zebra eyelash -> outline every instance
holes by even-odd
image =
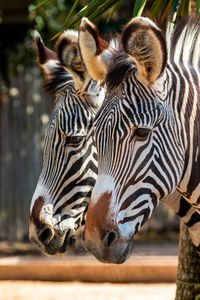
[[[86,136],[67,136],[66,134],[65,139],[63,147],[64,145],[64,147],[69,146],[77,146],[81,144],[86,138]]]
[[[135,128],[130,138],[130,140],[134,140],[132,139],[136,138],[136,140],[142,141],[147,139],[151,133],[152,131],[152,129],[150,128],[140,127],[136,127],[138,128]]]

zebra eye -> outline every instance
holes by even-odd
[[[79,145],[80,142],[82,142],[82,140],[86,137],[82,136],[67,136],[66,139],[65,145],[68,145],[69,144],[73,146],[74,144],[74,146]]]
[[[134,134],[137,139],[137,140],[141,140],[141,141],[146,139],[151,131],[151,129],[145,128],[137,128],[134,133]]]

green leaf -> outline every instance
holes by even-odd
[[[73,17],[73,21],[72,19],[71,22],[67,23],[64,24],[64,29],[70,28],[75,25],[79,23],[82,18],[83,17],[87,17],[91,15],[93,13],[100,7],[103,5],[101,4],[105,4],[105,0],[94,0],[88,4],[77,13],[76,16]],[[112,0],[108,0],[110,1]]]
[[[64,29],[63,30],[59,32],[50,39],[50,41],[52,41],[56,38],[63,33]]]
[[[190,0],[182,0],[180,4],[180,6],[178,12],[178,16],[184,16],[188,14],[189,14],[190,8]]]
[[[200,13],[200,0],[196,0],[197,8],[198,13]]]
[[[179,0],[172,0],[171,3],[169,10],[169,14],[171,17],[171,24],[173,27],[172,22],[174,25],[177,19],[178,12],[180,7],[181,1]]]
[[[31,11],[33,11],[41,7],[42,6],[43,6],[47,4],[48,5],[53,2],[55,2],[55,0],[41,0],[43,1],[39,1],[41,2],[37,4]]]
[[[133,13],[133,17],[137,16],[141,16],[147,1],[148,0],[136,0],[135,3]]]
[[[114,5],[110,11],[110,12],[106,21],[106,23],[108,23],[112,17],[112,16],[118,8],[120,4],[121,0],[118,1],[120,2],[118,2]]]
[[[75,10],[80,1],[81,0],[76,0],[73,5],[64,22],[63,26],[65,26],[67,24]]]
[[[150,10],[151,16],[152,14],[153,19],[155,19],[160,15],[158,14],[162,15],[167,5],[166,1],[160,0],[155,0]]]
[[[95,9],[90,15],[87,14],[83,16],[87,16],[90,20],[92,20],[103,14],[105,12],[110,8],[115,5],[116,1],[116,0],[109,0],[105,1],[106,0],[102,1],[103,4]],[[73,21],[69,24],[68,24],[68,28],[73,26],[75,25],[79,25],[80,22],[82,18],[82,15],[80,15],[73,20],[75,21]],[[117,2],[120,1],[118,0],[117,0]],[[66,29],[67,27],[63,28]]]
[[[88,16],[90,13],[95,11],[96,9],[97,8],[102,5],[105,1],[106,0],[94,0],[92,1],[80,10],[77,14],[77,16]]]
[[[175,13],[177,13],[180,6],[180,0],[172,0],[171,3],[170,8],[170,12],[174,14]]]
[[[89,19],[92,20],[96,18],[101,15],[114,5],[115,5],[116,1],[118,2],[120,0],[107,0],[109,1],[105,1],[104,4],[105,5],[103,5],[97,9],[96,10],[94,13],[89,16]]]

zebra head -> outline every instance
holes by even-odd
[[[59,39],[57,43],[55,52],[46,47],[38,33],[35,36],[35,41],[37,53],[37,61],[44,70],[45,76],[45,89],[56,97],[55,106],[46,130],[45,136],[43,162],[43,166],[32,200],[30,211],[30,239],[44,252],[48,254],[54,254],[65,251],[67,246],[72,245],[75,241],[75,231],[79,228],[84,225],[86,212],[89,198],[97,176],[97,159],[96,148],[93,141],[93,132],[92,125],[94,117],[103,100],[102,89],[98,87],[97,82],[93,81],[85,70],[81,61],[78,46],[78,36],[76,32],[69,30],[64,33]]]
[[[106,86],[107,92],[103,104],[97,114],[94,125],[95,137],[98,155],[98,176],[92,194],[88,209],[84,237],[85,246],[102,262],[123,263],[129,256],[132,250],[134,236],[151,215],[159,201],[174,192],[182,177],[184,165],[184,149],[177,123],[174,122],[175,118],[173,108],[173,102],[176,96],[172,88],[173,83],[167,65],[167,48],[165,38],[160,29],[150,20],[146,18],[134,18],[125,26],[121,36],[121,49],[116,51],[106,48],[98,36],[97,28],[84,17],[80,29],[79,40],[81,55],[88,71],[94,79],[102,81]]]

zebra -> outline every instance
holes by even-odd
[[[83,239],[84,245],[99,261],[111,263],[122,263],[127,260],[131,253],[134,243],[134,236],[151,215],[161,199],[182,217],[189,230],[194,245],[199,249],[200,245],[200,158],[199,141],[200,119],[200,21],[189,18],[182,21],[173,29],[168,31],[166,38],[163,33],[154,22],[147,18],[135,17],[124,28],[120,36],[120,47],[118,51],[109,48],[100,38],[96,26],[86,18],[82,19],[79,34],[79,45],[81,56],[89,74],[96,80],[100,80],[106,89],[106,95],[103,103],[95,118],[94,131],[98,157],[98,176],[89,202]],[[175,192],[177,198],[172,198]]]
[[[72,30],[68,30],[59,38],[53,51],[46,47],[41,38],[38,32],[35,33],[35,41],[38,63],[44,71],[45,77],[45,90],[49,93],[55,96],[55,106],[46,129],[45,136],[43,162],[43,166],[35,191],[33,195],[30,209],[29,234],[31,240],[39,247],[42,252],[52,255],[65,252],[68,247],[70,248],[76,241],[76,236],[80,229],[84,227],[85,216],[92,188],[96,180],[97,174],[97,156],[93,138],[93,130],[92,126],[95,115],[100,107],[104,97],[103,88],[99,87],[97,82],[92,80],[84,68],[80,58],[78,47],[78,33]]]

